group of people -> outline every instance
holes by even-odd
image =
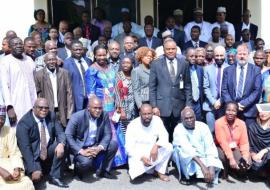
[[[162,181],[170,181],[167,171],[168,164],[173,160],[179,174],[179,181],[185,185],[191,185],[193,178],[203,178],[208,185],[217,184],[220,176],[227,180],[229,171],[240,177],[246,176],[248,171],[254,171],[264,177],[268,177],[269,168],[270,132],[269,93],[270,70],[269,51],[265,48],[263,39],[257,37],[257,26],[249,22],[250,14],[249,10],[244,11],[241,25],[233,25],[226,21],[226,7],[217,7],[217,23],[211,24],[203,20],[203,11],[200,7],[194,10],[194,20],[183,27],[182,22],[183,11],[177,9],[166,19],[166,28],[160,31],[153,26],[153,18],[146,15],[144,28],[131,21],[128,8],[120,9],[124,20],[113,26],[106,18],[103,10],[97,6],[94,13],[95,18],[89,21],[89,12],[82,12],[82,23],[69,33],[69,23],[63,19],[56,28],[45,21],[45,12],[41,9],[34,12],[36,23],[30,27],[29,36],[23,40],[18,37],[14,31],[8,31],[3,41],[0,62],[0,184],[11,189],[34,189],[33,183],[37,184],[47,174],[50,183],[65,188],[69,187],[63,179],[63,169],[73,163],[75,175],[82,181],[92,168],[96,168],[96,177],[114,179],[118,178],[111,172],[112,168],[128,164],[128,171],[131,181],[145,173],[155,173]]]

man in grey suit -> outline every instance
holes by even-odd
[[[173,132],[175,127],[178,123],[180,119],[180,114],[181,110],[188,106],[192,107],[192,95],[190,74],[189,67],[188,63],[186,63],[184,58],[180,59],[176,57],[176,50],[177,52],[176,44],[174,40],[169,40],[164,43],[164,50],[165,56],[156,60],[152,63],[150,71],[149,86],[149,91],[150,103],[153,107],[153,111],[155,115],[160,115],[169,134],[169,139],[172,143]]]
[[[205,101],[203,104],[203,109],[206,113],[206,121],[212,133],[214,132],[214,128],[215,120],[219,118],[224,115],[224,110],[222,106],[223,102],[221,94],[222,78],[224,69],[229,66],[225,61],[225,48],[222,46],[218,46],[214,49],[214,53],[215,63],[210,65],[206,66],[204,70],[204,76],[203,85],[205,96]]]
[[[104,157],[99,168],[96,172],[97,177],[103,177],[111,179],[116,179],[116,176],[110,173],[110,172],[114,157],[118,148],[116,141],[112,140],[112,133],[111,131],[109,117],[107,113],[103,112],[102,108],[102,104],[100,100],[96,97],[91,97],[89,101],[88,108],[80,111],[72,115],[69,121],[65,132],[66,134],[67,140],[70,146],[71,152],[74,156],[74,171],[77,176],[82,179],[84,173],[87,173],[95,160],[101,160],[103,155]]]

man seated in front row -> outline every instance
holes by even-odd
[[[49,107],[47,99],[42,98],[38,98],[35,102],[33,109],[26,113],[19,122],[17,126],[16,134],[19,148],[23,156],[26,174],[30,176],[33,181],[36,182],[40,181],[44,173],[49,172],[50,177],[48,182],[60,187],[68,188],[68,185],[64,183],[61,179],[61,168],[64,161],[64,151],[66,143],[66,137],[64,133],[61,125],[57,119],[54,113],[49,111]]]
[[[83,177],[83,174],[89,172],[94,160],[96,163],[102,159],[102,155],[104,157],[99,168],[96,172],[96,177],[104,177],[110,179],[116,179],[117,177],[110,173],[114,157],[117,151],[118,147],[116,140],[112,140],[112,134],[109,117],[107,113],[103,112],[102,102],[96,97],[94,96],[89,99],[88,108],[77,112],[72,115],[69,121],[65,131],[70,148],[71,152],[74,156],[74,172],[81,181]]]
[[[196,174],[196,178],[204,178],[204,181],[209,184],[218,184],[218,175],[220,171],[223,167],[221,162],[218,157],[218,152],[216,147],[213,141],[212,135],[210,131],[208,126],[202,122],[196,121],[195,115],[192,109],[187,107],[181,111],[181,117],[182,123],[179,123],[175,128],[173,136],[174,154],[178,154],[179,160],[176,160],[176,164],[180,166],[183,176],[180,181],[182,184],[189,185],[190,183],[190,177]]]
[[[23,189],[28,190],[34,190],[34,187],[32,181],[26,176],[24,176],[24,169],[23,162],[21,156],[21,154],[17,146],[17,141],[14,133],[9,126],[5,126],[6,114],[6,106],[2,105],[0,105],[0,146],[4,148],[0,148],[0,189],[4,189],[21,190]]]
[[[129,157],[128,161],[129,167],[129,173],[131,180],[132,180],[144,173],[148,173],[155,170],[161,180],[166,181],[170,181],[169,177],[165,174],[167,167],[167,165],[172,153],[172,146],[168,140],[168,134],[165,128],[161,119],[157,116],[153,116],[152,106],[148,104],[143,104],[140,109],[140,117],[138,117],[132,121],[130,123],[127,128],[126,135],[126,143],[125,147]]]

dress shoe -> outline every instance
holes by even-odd
[[[77,176],[81,182],[83,180],[83,176],[82,173],[80,173],[78,169],[76,168],[78,167],[74,167],[74,176]]]
[[[107,171],[105,171],[97,170],[96,172],[96,176],[100,178],[114,179],[118,179],[116,178],[118,177],[113,174]]]
[[[70,187],[62,181],[61,180],[61,179],[53,177],[52,176],[49,180],[49,183],[55,185],[59,187],[66,188]]]

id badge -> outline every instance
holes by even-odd
[[[184,89],[184,81],[182,80],[180,80],[179,87],[179,89]]]
[[[121,114],[116,111],[115,111],[113,115],[111,120],[116,123],[118,123],[120,119],[121,115]]]
[[[229,145],[231,149],[233,149],[237,147],[237,145],[235,141],[234,141],[229,144]]]

